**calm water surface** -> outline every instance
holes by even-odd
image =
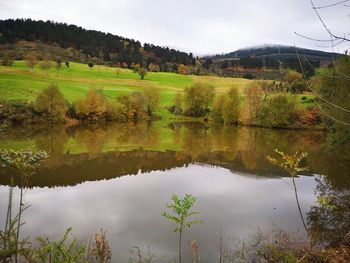
[[[320,231],[326,243],[331,241],[349,229],[348,222],[337,227],[330,224],[336,218],[346,221],[350,214],[349,181],[350,158],[348,144],[330,152],[323,132],[273,130],[253,128],[219,127],[196,124],[178,124],[164,125],[155,123],[134,125],[128,124],[100,127],[95,126],[75,128],[54,127],[7,130],[1,134],[0,148],[25,149],[42,149],[50,152],[50,157],[27,183],[24,195],[24,203],[30,205],[23,215],[24,224],[21,236],[46,236],[59,239],[70,225],[73,229],[73,234],[81,240],[87,240],[101,228],[107,230],[115,262],[127,262],[130,255],[128,250],[137,245],[145,251],[149,248],[153,254],[165,261],[177,257],[177,236],[173,231],[173,225],[160,216],[172,194],[182,195],[189,193],[197,197],[195,210],[200,212],[199,218],[205,223],[193,226],[185,235],[185,254],[189,252],[191,238],[198,240],[201,257],[206,260],[218,258],[218,236],[222,233],[226,240],[236,237],[247,238],[259,230],[268,231],[277,227],[296,233],[302,238],[306,235],[302,225],[290,179],[283,171],[270,165],[265,158],[276,148],[291,154],[298,150],[309,152],[306,164],[311,170],[296,179],[301,207],[309,226]],[[10,185],[14,185],[14,204],[18,204],[20,181],[16,172],[8,169],[0,169],[0,226],[4,225]],[[318,196],[325,193],[341,197],[342,212],[323,211],[316,202]]]

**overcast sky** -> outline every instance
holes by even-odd
[[[240,48],[266,44],[276,44],[293,45],[293,42],[298,46],[329,51],[331,49],[318,47],[317,43],[303,39],[295,35],[294,31],[308,36],[318,38],[328,38],[325,32],[311,7],[310,0],[177,0],[173,1],[165,0],[12,0],[8,1],[0,0],[0,19],[17,18],[28,18],[64,22],[77,25],[87,29],[93,29],[111,33],[141,41],[174,48],[200,55],[230,52]],[[320,10],[328,26],[337,33],[342,35],[349,32],[349,21],[350,8],[340,4],[339,6]],[[315,5],[325,5],[339,0],[315,0]],[[340,44],[334,51],[343,52],[348,46]]]

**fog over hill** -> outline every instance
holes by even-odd
[[[255,57],[260,58],[269,57],[278,59],[295,58],[298,54],[302,57],[307,58],[323,60],[328,60],[333,57],[337,57],[341,54],[337,53],[326,52],[322,51],[291,46],[274,44],[262,44],[264,45],[259,45],[248,47],[242,48],[232,52],[224,54],[220,54],[212,56],[207,56],[215,60],[218,59],[230,59],[246,57]]]

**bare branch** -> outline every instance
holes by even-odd
[[[333,54],[334,48],[334,44],[332,47],[332,62],[335,69],[338,73],[339,74],[343,77],[349,79],[350,79],[350,76],[341,72],[340,73],[337,69],[337,64],[336,66],[335,60],[333,55],[334,53]],[[332,41],[333,41],[333,40],[332,36],[330,36]]]
[[[319,39],[308,37],[304,35],[300,34],[296,32],[294,32],[296,35],[301,37],[312,41],[323,42],[331,42],[331,40],[325,39]]]
[[[325,45],[320,45],[316,44],[317,47],[326,48],[334,48],[334,47],[339,45],[343,43],[344,42],[346,41],[342,39],[343,40],[341,40],[337,43],[332,43],[332,44],[327,46]]]
[[[349,0],[346,0],[342,1],[335,3],[327,5],[321,6],[314,6],[313,9],[320,9],[332,7],[345,3],[349,2]]]
[[[344,37],[336,36],[338,35],[333,34],[329,28],[328,28],[320,15],[318,11],[315,7],[313,0],[310,0],[310,2],[318,18],[327,32],[328,32],[329,35],[336,39],[343,39],[345,41],[349,41],[350,43],[350,39],[345,37],[345,34]]]

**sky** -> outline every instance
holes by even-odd
[[[80,26],[84,28],[107,32],[121,36],[138,40],[142,43],[149,43],[174,48],[199,55],[221,54],[234,51],[241,48],[267,44],[295,45],[302,47],[327,51],[332,49],[319,46],[327,44],[304,39],[296,35],[294,31],[312,38],[325,39],[330,39],[312,8],[310,0],[178,0],[174,1],[164,0],[16,0],[7,1],[0,0],[0,19],[17,18],[29,18],[37,20],[51,20]],[[350,10],[350,0],[347,3],[318,10],[331,31],[339,35],[349,34]],[[314,0],[315,6],[323,6],[343,0]],[[349,47],[343,44],[335,47],[334,52],[342,52]]]

